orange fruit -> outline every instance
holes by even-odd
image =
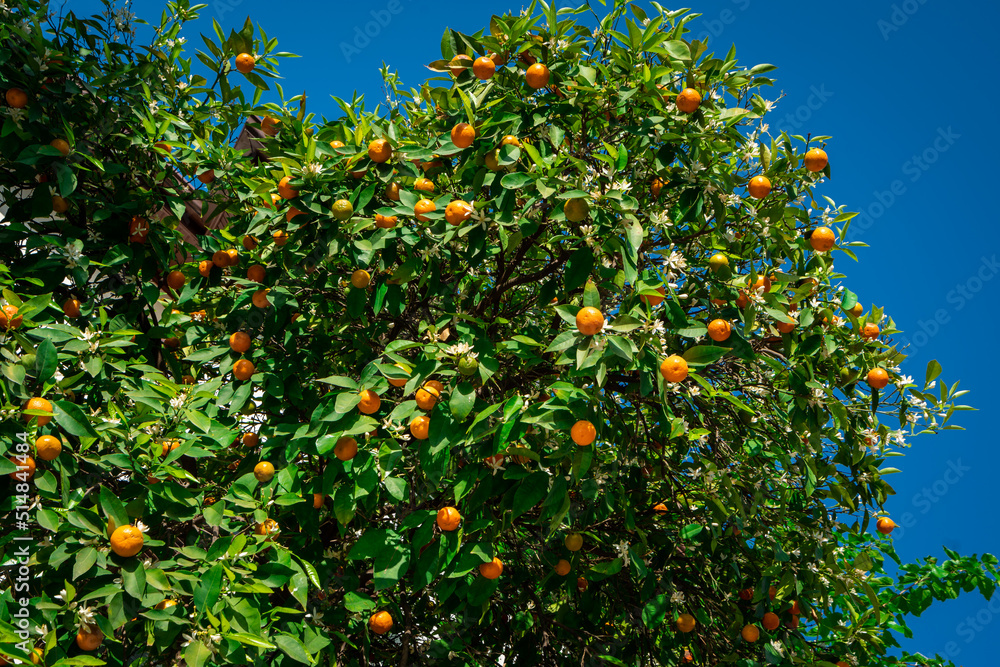
[[[167,608],[173,607],[177,605],[177,601],[170,599],[166,599],[157,604],[154,608],[158,610],[163,610]],[[214,504],[212,503],[208,503],[206,498],[206,504]]]
[[[453,57],[449,63],[449,68],[452,75],[456,77],[460,76],[467,68],[464,61],[472,61],[472,58],[464,54],[459,54]]]
[[[353,272],[350,279],[352,286],[358,289],[364,289],[371,283],[371,276],[366,270],[358,269]]]
[[[660,366],[660,372],[666,381],[671,382],[681,382],[688,376],[688,365],[685,359],[678,355],[672,355],[664,360]]]
[[[560,559],[556,564],[554,569],[557,575],[562,576],[566,576],[571,570],[571,565],[568,561],[564,559]]]
[[[661,286],[656,289],[660,296],[650,295],[640,295],[639,297],[640,301],[647,305],[654,306],[658,305],[664,301],[665,295],[665,288]]]
[[[481,574],[485,579],[492,580],[496,579],[503,573],[503,564],[498,557],[494,557],[491,562],[479,564],[479,570]]]
[[[369,627],[375,634],[382,635],[388,633],[393,626],[393,620],[390,614],[385,611],[379,611],[371,616],[369,622]]]
[[[177,270],[174,270],[168,273],[166,281],[168,286],[169,287],[174,290],[180,290],[186,283],[186,278],[183,273]]]
[[[111,548],[118,556],[125,557],[132,557],[139,553],[143,547],[144,539],[143,533],[137,528],[131,525],[124,525],[116,528],[113,532],[110,538]]]
[[[80,307],[80,301],[69,297],[64,303],[62,308],[65,316],[72,318],[79,317],[81,312]]]
[[[890,518],[886,517],[882,517],[877,520],[876,525],[877,530],[881,533],[887,535],[891,533],[896,526],[896,525]]]
[[[276,135],[279,130],[278,126],[281,122],[280,120],[269,116],[265,116],[260,125],[261,131],[266,135],[272,137]]]
[[[289,184],[291,180],[293,180],[291,176],[284,176],[279,182],[277,188],[279,196],[286,200],[295,198],[299,195],[299,191],[293,188]]]
[[[470,217],[475,208],[470,203],[463,200],[454,200],[448,204],[445,210],[445,218],[447,222],[453,225],[459,225]]]
[[[591,336],[600,332],[603,328],[605,323],[605,319],[601,311],[593,307],[587,306],[579,310],[576,316],[576,325],[579,332],[586,336]]]
[[[583,545],[583,537],[578,533],[569,533],[564,539],[564,545],[566,549],[572,552],[576,552],[581,550]]]
[[[596,439],[596,428],[591,422],[584,420],[579,420],[571,427],[571,439],[579,446],[587,446],[593,443]]]
[[[150,229],[148,221],[144,218],[139,216],[134,216],[131,221],[129,227],[129,243],[145,243]]]
[[[750,601],[753,596],[753,592],[754,592],[752,588],[747,588],[741,590],[739,594],[740,599],[746,601]]]
[[[267,536],[279,532],[279,524],[273,519],[268,518],[263,522],[256,525],[254,532],[256,535]],[[271,537],[267,537],[266,541],[271,541]]]
[[[881,368],[873,368],[867,375],[866,381],[872,388],[879,389],[884,388],[888,383],[888,379],[889,379],[887,371]]]
[[[197,176],[199,181],[204,184],[209,184],[215,180],[215,175],[214,170],[209,170],[204,172],[203,172]]]
[[[325,494],[313,493],[313,505],[314,509],[321,509],[325,503]]]
[[[285,216],[287,222],[291,222],[296,216],[306,213],[294,207],[290,207]],[[284,242],[279,242],[278,245],[284,245]],[[275,237],[276,242],[279,240]]]
[[[395,387],[400,387],[404,386],[407,382],[409,378],[390,378],[388,380],[389,384]],[[409,374],[411,369],[398,363],[393,365]]]
[[[200,275],[207,278],[210,277],[212,267],[214,266],[214,262],[210,260],[203,260],[199,262],[198,269]]]
[[[64,198],[55,194],[51,199],[53,212],[60,214],[65,213],[68,209],[68,204]],[[142,242],[141,240],[136,242]]]
[[[396,182],[391,182],[386,185],[384,193],[386,197],[392,201],[400,201],[399,192],[399,186]]]
[[[696,625],[696,620],[692,615],[684,613],[680,615],[677,620],[677,627],[680,632],[687,633],[693,631]]]
[[[345,145],[344,143],[338,140],[333,140],[335,141],[331,141],[329,145],[333,148],[336,149],[344,147]]]
[[[724,266],[728,266],[729,262],[728,257],[722,253],[716,253],[708,260],[709,267],[711,271],[716,272],[720,270]]]
[[[18,315],[18,307],[10,304],[4,306],[0,311],[0,327],[4,328],[13,329],[19,328],[23,321],[23,317]]]
[[[750,643],[756,642],[759,638],[760,631],[754,624],[746,624],[741,631],[741,637],[746,641]]]
[[[429,429],[430,419],[424,415],[420,415],[411,421],[409,429],[414,438],[418,440],[426,440],[429,436]]]
[[[772,585],[773,586],[769,586],[769,599],[773,601],[776,597],[777,591],[776,587]]]
[[[459,148],[467,148],[473,144],[476,134],[475,129],[467,123],[459,123],[452,128],[451,133],[451,139],[453,144]]]
[[[694,657],[692,653],[689,649],[685,649],[684,653],[682,657],[684,662],[689,663],[694,661]]]
[[[868,322],[864,327],[861,333],[862,337],[868,340],[873,340],[877,338],[880,334],[880,329],[876,323]]]
[[[767,196],[771,190],[771,184],[768,178],[762,175],[752,178],[749,183],[748,188],[750,196],[757,199],[761,199]]]
[[[52,404],[47,399],[36,397],[29,399],[26,405],[26,410],[35,410],[48,412],[52,412],[53,408]],[[51,416],[34,416],[25,414],[25,420],[30,422],[36,418],[38,426],[43,426],[51,421]]]
[[[225,250],[220,250],[213,253],[212,260],[214,265],[220,268],[226,268],[229,264],[230,259],[228,254]]]
[[[651,181],[650,190],[654,198],[658,198],[661,191],[665,184],[658,176]]]
[[[569,199],[564,205],[563,211],[565,216],[568,221],[576,223],[581,222],[589,216],[589,204],[587,200],[582,198]]]
[[[280,230],[275,230],[272,234],[273,241],[278,247],[283,246],[287,243],[288,239],[288,235],[285,231],[278,229]]]
[[[511,145],[521,148],[521,142],[516,136],[512,135],[505,135],[501,141],[500,146]]]
[[[249,448],[256,448],[259,443],[259,434],[251,432],[247,432],[242,435],[241,441],[243,445]]]
[[[254,466],[253,474],[258,481],[264,483],[270,482],[275,473],[275,468],[270,462],[262,461]]]
[[[246,359],[240,359],[234,364],[232,372],[236,380],[245,381],[249,380],[255,372],[255,367],[253,363]]]
[[[790,333],[794,330],[796,326],[795,322],[790,323],[778,322],[775,325],[776,329],[781,333]]]
[[[392,147],[385,138],[376,139],[369,143],[368,150],[368,154],[371,160],[377,163],[386,163],[392,156]]]
[[[722,342],[727,340],[731,335],[731,325],[727,320],[717,319],[709,323],[708,328],[708,334],[711,339],[717,342]]]
[[[70,151],[70,147],[67,141],[60,138],[58,138],[51,141],[49,145],[59,151],[64,157],[68,155]]]
[[[253,70],[255,66],[255,58],[250,54],[246,53],[242,53],[236,56],[235,63],[236,68],[240,73],[247,74]]]
[[[229,339],[229,344],[232,350],[238,353],[242,354],[248,351],[251,346],[251,339],[249,335],[244,332],[234,332]]]
[[[826,252],[833,248],[835,244],[835,236],[833,231],[827,227],[819,227],[810,234],[809,241],[812,248],[818,252]]]
[[[479,80],[488,80],[494,76],[496,69],[496,63],[489,57],[485,56],[481,56],[474,61],[473,66],[473,73]]]
[[[434,192],[434,186],[433,182],[426,178],[417,178],[414,184],[414,189],[425,192]]]
[[[14,465],[19,467],[19,469],[9,474],[9,477],[17,481],[22,481],[20,477],[23,476],[25,480],[30,480],[33,476],[36,469],[36,465],[34,460],[31,456],[26,456],[22,464],[18,457],[9,457],[9,459]]]
[[[257,239],[253,236],[249,235],[245,235],[241,240],[241,244],[245,250],[250,251],[254,250],[258,245]]]
[[[334,218],[339,221],[347,221],[353,216],[354,210],[353,204],[348,199],[339,199],[334,202],[331,208]]]
[[[811,172],[820,172],[828,165],[828,157],[826,152],[818,147],[808,150],[804,158],[804,164],[807,170]]]
[[[850,667],[848,663],[845,661],[838,661],[836,664],[837,667]]]
[[[772,631],[778,628],[780,624],[780,620],[776,613],[768,612],[764,614],[762,621],[763,627],[769,631]]]
[[[440,393],[436,388],[425,385],[417,390],[415,396],[416,403],[420,409],[427,411],[432,410],[440,397]]]
[[[378,411],[380,407],[381,399],[376,393],[369,389],[365,389],[360,392],[360,401],[358,405],[360,411],[364,414],[372,414]]]
[[[667,514],[668,510],[667,506],[663,503],[658,503],[652,507],[656,514],[660,515]]]
[[[424,214],[436,211],[436,206],[434,202],[428,199],[420,199],[414,207],[415,216],[417,220],[425,222],[430,220]]]
[[[546,65],[539,63],[535,63],[528,67],[526,71],[525,78],[528,85],[532,88],[537,90],[548,85],[550,78],[550,72]]]
[[[800,622],[800,618],[797,616],[793,616],[790,620],[785,622],[785,626],[791,629],[797,628]]]
[[[93,651],[97,649],[103,641],[104,637],[103,632],[96,626],[89,626],[85,625],[81,627],[76,636],[76,643],[79,648],[84,651]]]
[[[442,531],[451,532],[458,528],[462,518],[456,507],[448,506],[438,510],[436,520],[437,524]]]
[[[5,96],[6,101],[9,106],[16,109],[22,109],[26,107],[28,99],[27,94],[22,90],[18,88],[12,88],[7,90]]]
[[[863,313],[863,306],[858,302],[851,308],[846,311],[850,313],[856,317],[860,317]]]
[[[676,101],[676,105],[679,110],[685,113],[692,113],[697,110],[700,105],[702,100],[702,96],[697,90],[690,88],[686,88],[677,95]]]
[[[51,461],[58,457],[62,448],[62,444],[59,439],[51,435],[43,435],[36,439],[36,450],[39,458],[46,461]]]
[[[801,615],[801,608],[797,600],[791,603],[790,613],[794,615]]]
[[[254,306],[261,308],[266,308],[270,303],[268,298],[268,294],[270,290],[265,288],[254,292],[251,300]]]
[[[586,591],[589,586],[589,581],[582,576],[577,578],[577,586],[578,590],[582,593],[582,592]]]
[[[247,271],[247,279],[257,283],[263,283],[266,275],[265,269],[262,265],[254,264],[249,267]]]
[[[334,453],[337,458],[342,461],[352,460],[357,455],[358,451],[357,441],[354,438],[346,436],[338,439],[334,449]]]
[[[498,150],[494,150],[489,152],[488,152],[484,158],[484,165],[490,170],[495,172],[503,169],[498,160]]]
[[[396,225],[397,221],[397,216],[386,216],[379,214],[375,214],[375,223],[377,227],[387,229],[392,228]]]

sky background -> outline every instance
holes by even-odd
[[[903,472],[888,478],[898,492],[886,507],[900,526],[893,535],[903,561],[934,555],[944,559],[942,544],[963,554],[1000,553],[995,481],[1000,455],[992,425],[994,401],[1000,398],[997,355],[988,348],[998,322],[998,216],[987,197],[991,173],[978,157],[1000,153],[996,132],[982,129],[996,120],[1000,94],[993,85],[998,56],[995,33],[1000,11],[996,5],[968,0],[842,0],[838,3],[748,0],[690,0],[693,10],[703,15],[691,23],[692,37],[708,37],[710,49],[722,54],[735,42],[741,66],[775,63],[775,87],[765,98],[782,100],[767,118],[773,133],[828,135],[832,178],[818,190],[860,215],[853,224],[851,238],[871,245],[857,250],[857,264],[841,253],[835,264],[866,307],[879,304],[892,316],[912,349],[902,371],[922,382],[927,362],[937,358],[945,369],[940,379],[971,391],[964,399],[980,411],[959,413],[954,421],[968,430],[915,438],[906,456],[889,461]],[[418,87],[431,73],[422,66],[441,57],[439,44],[446,26],[469,34],[488,26],[490,15],[521,10],[523,4],[514,0],[372,0],[295,2],[290,10],[271,0],[207,0],[208,6],[186,36],[191,49],[202,44],[196,32],[210,33],[213,17],[227,30],[240,27],[248,16],[279,41],[279,49],[303,56],[280,62],[286,95],[309,92],[309,110],[335,118],[340,115],[329,95],[350,99],[353,90],[364,94],[372,107],[382,96],[378,67],[386,61],[408,87]],[[911,624],[916,636],[903,646],[930,656],[938,653],[965,667],[996,667],[1000,630],[1000,593],[989,604],[977,593],[935,606]],[[136,0],[132,7],[138,16],[157,21],[165,3],[160,0]],[[70,0],[63,6],[83,15],[101,7],[95,0]],[[559,7],[580,4],[558,0]]]

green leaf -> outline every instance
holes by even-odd
[[[45,339],[37,346],[36,359],[36,369],[38,373],[38,379],[42,381],[47,381],[52,378],[57,368],[58,360],[57,350],[51,340]]]
[[[713,363],[724,356],[731,349],[716,346],[706,345],[700,345],[686,350],[681,356],[692,366],[703,366]]]
[[[549,491],[549,485],[550,475],[545,472],[536,472],[522,480],[514,497],[511,519],[515,519],[534,507],[544,499]]]
[[[522,188],[534,180],[532,176],[526,173],[520,172],[513,172],[502,177],[501,182],[501,186],[510,190],[514,190]]]
[[[350,613],[360,613],[375,608],[376,604],[369,596],[352,591],[345,594],[344,599],[344,606]]]
[[[113,521],[116,528],[122,526],[130,524],[130,520],[124,506],[113,492],[107,488],[102,486],[99,493],[100,504],[107,518]]]
[[[223,573],[223,565],[220,563],[215,563],[201,579],[194,591],[193,600],[196,609],[203,612],[213,606],[218,599],[221,591],[221,584]]]
[[[925,381],[925,387],[928,385],[938,377],[942,371],[942,365],[936,360],[931,360],[927,365]]]
[[[63,430],[72,435],[79,437],[89,437],[98,438],[98,434],[80,407],[68,401],[61,400],[53,402],[53,408],[54,420]]]
[[[571,291],[585,284],[585,283],[590,276],[595,264],[593,252],[590,247],[584,246],[571,254],[566,263],[565,276],[566,289]]]
[[[277,648],[275,645],[267,641],[259,636],[246,633],[227,633],[225,638],[234,640],[246,645],[267,649],[273,649]]]
[[[682,529],[680,533],[682,539],[690,539],[700,534],[703,530],[704,526],[697,524],[689,524]]]
[[[463,421],[471,412],[475,406],[476,394],[475,386],[470,382],[460,382],[452,392],[449,401],[449,406],[453,416],[459,422]]]
[[[660,594],[655,597],[646,604],[642,612],[642,618],[645,625],[650,628],[658,628],[663,622],[670,607],[669,598],[666,594]]]
[[[73,573],[72,577],[74,581],[78,579],[87,572],[97,562],[98,553],[96,549],[88,546],[82,549],[77,554],[73,566]]]
[[[188,667],[203,667],[212,655],[210,650],[204,642],[197,640],[192,642],[185,648],[184,655],[184,660]]]

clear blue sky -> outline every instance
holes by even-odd
[[[693,1],[688,5],[704,15],[692,23],[696,35],[710,37],[709,45],[722,54],[735,42],[741,64],[773,63],[777,85],[767,100],[786,95],[769,117],[771,128],[830,136],[831,180],[819,190],[850,210],[868,213],[855,222],[856,237],[872,247],[858,250],[858,264],[841,254],[836,263],[865,305],[881,304],[894,319],[913,349],[902,370],[921,381],[927,361],[936,358],[944,365],[943,380],[971,390],[966,400],[981,411],[960,413],[956,421],[968,430],[915,438],[906,457],[891,460],[903,472],[890,478],[898,493],[887,507],[899,524],[909,512],[911,526],[896,530],[896,547],[904,560],[933,555],[945,558],[941,545],[966,553],[1000,552],[1000,520],[992,509],[1000,451],[991,425],[993,402],[999,400],[997,355],[988,349],[999,320],[1000,250],[989,184],[1000,141],[988,126],[1000,105],[994,68],[1000,63],[995,32],[1000,15],[997,5],[969,0],[843,0],[838,3],[748,0]],[[212,16],[226,28],[238,28],[248,16],[279,40],[279,48],[304,56],[281,63],[286,95],[308,90],[310,111],[339,116],[330,94],[348,98],[357,89],[374,105],[381,96],[378,68],[383,61],[399,72],[405,84],[417,88],[431,73],[422,66],[440,57],[439,42],[445,26],[470,33],[488,25],[490,15],[522,9],[517,0],[371,0],[277,3],[272,0],[209,0],[197,28],[208,33]],[[917,638],[904,644],[912,651],[946,654],[963,667],[995,667],[1000,629],[1000,593],[991,604],[970,593],[958,601],[938,604],[913,624]],[[133,9],[141,17],[158,18],[164,4],[161,0],[136,0]],[[82,14],[97,4],[91,0],[72,0],[68,6]],[[195,49],[201,42],[193,32],[186,37]],[[367,28],[374,38],[355,38]]]

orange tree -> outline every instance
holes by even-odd
[[[102,17],[53,16],[41,0],[7,0],[1,27],[0,81],[6,100],[0,136],[2,335],[3,564],[0,653],[45,665],[495,665],[679,665],[947,665],[894,648],[909,616],[964,590],[993,595],[997,560],[990,555],[899,563],[892,546],[887,458],[899,455],[910,435],[947,429],[962,391],[943,382],[933,361],[922,383],[900,374],[893,320],[843,287],[833,259],[854,256],[842,239],[854,215],[818,193],[830,170],[823,137],[789,136],[766,127],[769,64],[747,68],[685,37],[692,14],[616,5],[590,29],[541,1],[470,36],[446,30],[434,80],[409,92],[385,69],[386,105],[337,99],[342,116],[318,120],[301,99],[270,93],[280,52],[259,26],[205,36],[195,63],[185,55],[181,28],[200,8],[173,2],[139,48],[130,15],[111,9]],[[245,142],[247,116],[259,142]]]

